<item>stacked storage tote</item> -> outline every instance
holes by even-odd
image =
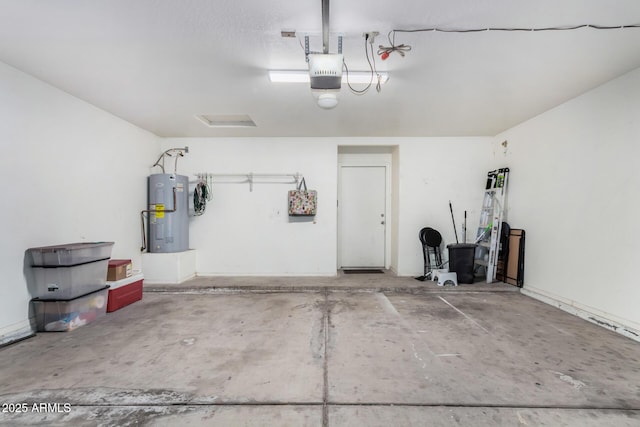
[[[33,301],[37,331],[69,331],[92,321],[106,313],[107,295],[106,276],[113,242],[97,242],[95,243],[76,243],[34,248],[29,249],[35,285],[33,293]]]

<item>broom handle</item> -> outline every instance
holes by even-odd
[[[451,201],[449,201],[449,205],[451,214],[454,231],[456,240],[456,243],[459,243],[458,238],[457,231],[455,223],[455,219],[453,213]]]
[[[463,234],[463,243],[466,244],[467,224],[467,212],[465,209],[464,213],[464,217]]]

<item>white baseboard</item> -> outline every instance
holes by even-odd
[[[626,319],[622,319],[610,314],[602,312],[594,308],[583,305],[577,302],[560,297],[539,289],[525,286],[521,289],[521,293],[528,296],[553,306],[597,325],[613,331],[640,343],[640,326]]]
[[[0,346],[12,343],[34,335],[34,332],[31,326],[31,322],[28,319],[21,322],[15,324],[0,328]]]
[[[235,273],[223,273],[225,272],[217,273],[207,273],[197,272],[196,276],[199,277],[336,277],[338,272],[301,273]]]

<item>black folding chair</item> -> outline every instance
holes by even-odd
[[[415,277],[416,280],[424,281],[431,278],[433,270],[441,268],[443,264],[440,247],[442,243],[442,236],[438,231],[430,227],[425,227],[420,230],[419,235],[419,239],[422,245],[424,264],[424,272],[423,276]]]

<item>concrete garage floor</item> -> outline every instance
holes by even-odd
[[[509,285],[480,283],[442,288],[432,283],[385,275],[340,275],[334,278],[199,278],[181,285],[146,286],[143,300],[69,333],[44,333],[0,349],[0,405],[27,403],[28,413],[0,412],[0,425],[239,426],[640,426],[640,344],[525,296]],[[44,412],[33,411],[33,403],[61,404]]]

